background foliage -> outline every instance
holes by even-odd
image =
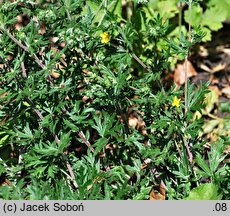
[[[0,173],[2,181],[9,183],[0,187],[0,197],[4,199],[148,199],[160,193],[162,199],[181,199],[194,197],[194,193],[201,193],[207,182],[212,193],[203,199],[229,199],[229,167],[222,161],[227,157],[223,153],[226,144],[226,136],[211,145],[211,151],[206,154],[203,147],[206,141],[199,136],[199,132],[202,128],[202,119],[196,119],[193,114],[205,107],[204,99],[207,92],[208,82],[197,86],[188,82],[188,111],[184,112],[184,89],[175,90],[175,86],[162,82],[161,78],[167,75],[177,60],[182,60],[188,55],[192,46],[198,42],[211,40],[211,32],[220,29],[224,20],[229,16],[228,1],[179,1],[175,0],[159,1],[121,1],[105,0],[101,1],[62,0],[58,1],[6,1],[0,5],[0,41],[1,45],[0,54],[1,59],[0,96]],[[178,108],[172,105],[175,95],[181,100]],[[110,36],[107,43],[102,41],[103,32]],[[186,31],[189,22],[192,27],[192,32]],[[188,40],[188,33],[191,33],[191,40]],[[187,6],[192,5],[192,11]]]

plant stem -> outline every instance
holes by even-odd
[[[82,131],[79,132],[77,132],[78,135],[86,145],[87,146],[89,147],[92,153],[96,152],[95,151],[95,150],[89,142],[88,139],[87,141]]]
[[[182,2],[180,2],[178,3],[179,13],[178,24],[179,28],[179,32],[181,35],[182,18],[182,6],[183,8]]]
[[[134,52],[131,56],[141,65],[144,69],[145,70],[150,73],[152,73],[151,69],[142,61],[141,60]],[[160,80],[156,80],[157,83],[160,89],[161,88],[162,89],[165,94],[165,91],[163,87],[163,85],[161,81],[161,78]]]
[[[187,100],[188,94],[187,96],[188,92],[188,53],[185,58],[185,65],[184,63],[185,69],[184,68],[185,72],[185,85],[184,90],[185,88],[184,92],[185,90],[185,109],[184,111],[186,115],[188,108],[188,98]]]
[[[5,30],[2,26],[1,28],[15,43],[25,51],[30,54],[31,54],[27,46],[25,46],[19,41],[7,30]],[[43,69],[45,69],[46,66],[43,64],[35,54],[32,54],[32,55],[39,66]],[[50,75],[48,75],[48,79],[51,85],[52,87],[53,85],[53,81]]]
[[[25,98],[26,100],[37,115],[41,121],[45,118],[43,116],[42,114],[36,107],[33,101],[28,97]],[[74,185],[77,190],[79,187],[75,179],[75,176],[72,169],[71,165],[69,163],[68,159],[65,160],[66,164],[66,165],[72,179]],[[53,131],[50,131],[54,138],[57,144],[60,144],[60,140],[57,135],[57,134],[51,132]],[[19,78],[16,75],[16,79],[18,83],[20,89],[23,90],[23,87],[21,83],[20,82]],[[26,70],[26,69],[22,67],[22,70]]]
[[[187,113],[188,107],[188,97],[187,99],[188,95],[187,96],[188,92],[188,62],[189,48],[186,56],[185,59],[185,114]],[[188,41],[191,42],[191,20],[192,4],[192,0],[189,0],[189,20],[188,25],[189,23],[188,30]]]
[[[189,57],[190,48],[188,48],[187,54],[185,58],[185,93],[185,116],[188,110],[188,55]],[[184,144],[186,148],[187,153],[190,167],[192,173],[196,178],[196,175],[194,171],[192,162],[193,160],[193,155],[191,151],[190,150],[189,141],[189,137],[184,134],[183,138]],[[188,35],[188,41],[191,42],[191,23],[192,13],[191,15],[192,9],[192,0],[189,0],[188,5],[189,3],[189,10]],[[188,126],[186,122],[185,123],[184,127],[186,132],[187,126]],[[198,187],[198,183],[196,180],[196,184]]]

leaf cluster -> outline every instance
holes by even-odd
[[[201,84],[198,89],[189,83],[188,94],[188,111],[185,115],[182,103],[178,109],[172,106],[174,95],[183,99],[183,90],[174,91],[174,86],[167,88],[160,79],[169,68],[171,58],[175,54],[184,56],[193,44],[201,40],[202,32],[194,33],[193,43],[188,42],[182,34],[179,40],[170,41],[170,25],[160,11],[156,14],[146,13],[146,7],[152,6],[153,0],[146,4],[140,4],[135,1],[132,6],[126,5],[127,13],[122,15],[122,1],[106,1],[60,0],[52,4],[47,1],[21,1],[13,4],[8,1],[0,5],[0,39],[1,45],[0,58],[0,175],[3,180],[8,179],[13,186],[0,186],[0,197],[4,199],[148,199],[151,188],[163,180],[168,199],[181,199],[186,197],[195,185],[201,183],[203,175],[219,186],[228,187],[226,179],[221,177],[228,174],[226,167],[219,169],[223,159],[223,144],[220,140],[221,148],[213,148],[209,156],[210,166],[206,165],[202,157],[203,149],[203,140],[198,136],[203,122],[193,118],[193,113],[203,107],[208,84]],[[100,35],[105,32],[112,36],[108,43],[102,43]],[[187,140],[192,154],[196,155],[191,164],[188,158]],[[219,192],[227,197],[227,190]],[[129,16],[129,9],[133,10],[133,16]],[[159,1],[158,4],[165,5],[164,1]],[[176,14],[176,10],[170,13]]]

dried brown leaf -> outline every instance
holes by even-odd
[[[58,73],[54,70],[51,71],[51,76],[56,79],[60,77],[61,74]]]
[[[165,200],[166,198],[165,188],[163,187],[162,183],[158,186],[154,186],[150,192],[149,196],[151,197],[148,199],[153,200]]]
[[[224,95],[225,93],[226,97],[230,98],[230,86],[228,86],[226,87],[221,90]]]
[[[185,62],[181,63],[183,64],[178,63],[175,69],[174,76],[174,81],[179,85],[183,85],[185,82]],[[197,73],[195,69],[190,61],[188,61],[188,77],[196,76],[197,74]]]

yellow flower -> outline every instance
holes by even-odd
[[[105,32],[100,35],[101,39],[101,42],[104,43],[108,43],[110,40],[111,39],[111,35],[108,34],[108,32]]]
[[[180,105],[180,103],[181,99],[178,99],[177,96],[174,96],[173,103],[172,101],[172,106],[179,107]]]

